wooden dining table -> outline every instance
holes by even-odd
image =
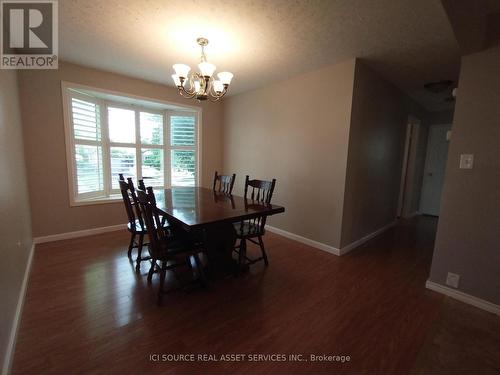
[[[171,224],[203,240],[210,268],[226,273],[235,271],[236,264],[232,257],[236,239],[233,224],[256,217],[273,215],[285,212],[285,207],[272,204],[267,204],[242,197],[223,193],[200,187],[174,187],[169,189],[155,190],[156,203],[158,208]]]

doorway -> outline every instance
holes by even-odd
[[[420,213],[427,215],[439,216],[442,188],[443,188],[446,165],[448,152],[449,142],[451,134],[451,124],[443,124],[441,125],[431,125],[429,128],[425,163],[420,202]]]

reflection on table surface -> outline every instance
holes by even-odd
[[[163,213],[171,218],[176,220],[187,226],[194,226],[213,223],[220,221],[236,221],[261,215],[272,215],[278,213],[284,212],[284,208],[280,206],[253,201],[239,196],[229,195],[219,192],[215,192],[210,189],[198,187],[175,187],[170,189],[161,189],[155,190],[155,194],[157,202],[157,206]]]

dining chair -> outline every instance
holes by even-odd
[[[268,260],[262,237],[265,233],[265,225],[267,216],[263,215],[258,217],[233,224],[234,229],[236,234],[236,238],[240,240],[239,245],[235,246],[235,250],[238,255],[238,262],[241,268],[244,262],[249,265],[257,262],[263,260],[266,266],[268,266]],[[259,206],[263,204],[270,204],[276,183],[276,179],[268,181],[254,179],[250,180],[247,174],[245,181],[245,187],[244,194],[246,207],[250,207],[253,205]],[[260,258],[252,259],[248,258],[246,254],[247,240],[259,246],[262,254]]]
[[[136,272],[140,272],[140,265],[141,261],[150,259],[150,257],[142,257],[142,252],[143,246],[148,244],[144,244],[144,238],[147,233],[147,229],[143,219],[135,188],[131,178],[127,178],[127,181],[124,180],[123,175],[120,175],[119,180],[119,185],[128,220],[127,229],[131,234],[131,237],[127,254],[129,259],[132,259],[132,252],[133,248],[137,248],[138,250],[136,261]],[[143,184],[140,180],[139,185]],[[138,237],[138,241],[136,241],[136,237]]]
[[[171,236],[169,232],[165,227],[161,225],[162,219],[159,211],[156,205],[156,199],[152,187],[147,187],[146,191],[140,190],[137,191],[138,200],[143,213],[149,239],[148,249],[151,257],[151,267],[148,273],[148,283],[151,283],[153,274],[157,268],[160,274],[160,279],[158,293],[158,304],[161,304],[163,294],[168,293],[164,288],[166,272],[180,266],[188,265],[192,267],[202,284],[206,286],[206,281],[202,264],[198,255],[204,250],[188,236],[176,237]],[[178,262],[179,258],[185,261]],[[191,261],[192,258],[194,261],[194,267]]]
[[[222,192],[228,194],[232,194],[232,192],[236,176],[236,174],[228,175],[219,175],[217,171],[215,171],[215,173],[213,183],[213,191],[215,191]]]

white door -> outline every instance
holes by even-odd
[[[424,214],[439,216],[442,189],[443,185],[448,151],[449,141],[446,134],[451,130],[451,125],[432,125],[429,129],[427,149],[420,205],[420,212]]]

